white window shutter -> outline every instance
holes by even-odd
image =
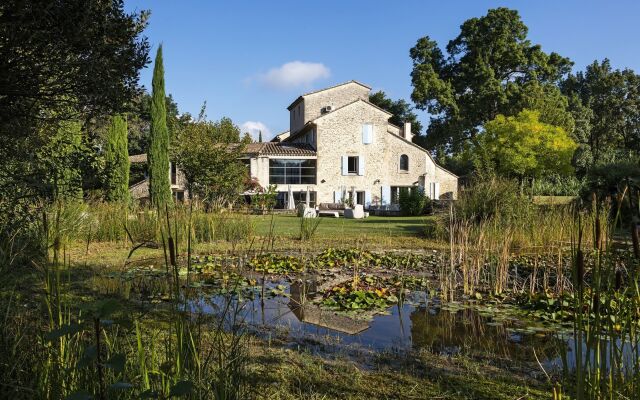
[[[367,208],[371,207],[371,192],[368,190],[366,190],[365,193],[365,207]]]
[[[363,176],[365,173],[365,160],[363,155],[360,155],[358,158],[358,175]]]
[[[363,124],[362,127],[362,136],[363,144],[369,144],[373,143],[373,125],[371,124]]]
[[[342,196],[341,191],[334,191],[334,203],[340,203],[342,199]]]
[[[383,206],[385,205],[389,205],[391,200],[391,190],[390,186],[382,186],[381,189],[381,202]]]
[[[342,167],[341,165],[342,171],[342,175],[348,175],[348,156],[342,156],[342,163],[341,161]]]
[[[435,182],[434,185],[434,198],[432,198],[436,200],[439,199],[440,195],[440,184],[439,182]]]

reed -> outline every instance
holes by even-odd
[[[609,203],[607,199],[599,199],[594,195],[590,214],[578,217],[579,229],[574,239],[572,254],[572,272],[575,300],[573,306],[574,334],[571,342],[574,349],[572,359],[564,358],[563,380],[555,385],[560,385],[576,399],[597,399],[638,398],[640,394],[640,335],[638,337],[640,297],[638,269],[640,261],[627,240],[627,250],[622,240],[614,240],[615,233],[630,224],[632,231],[637,229],[636,224],[623,221],[620,205],[612,213],[608,212]],[[621,196],[633,196],[631,202],[637,202],[638,191],[628,188],[621,192]],[[590,228],[595,239],[589,246],[584,243],[583,233]],[[591,257],[591,265],[585,261],[588,253]],[[617,205],[624,203],[618,200]]]
[[[214,316],[194,308],[193,292],[178,273],[177,253],[180,246],[186,247],[187,254],[191,253],[191,225],[181,225],[182,221],[190,221],[189,211],[173,209],[154,213],[163,216],[164,224],[156,223],[167,255],[166,275],[154,275],[147,279],[164,280],[164,287],[169,289],[168,314],[149,319],[145,311],[140,312],[125,300],[132,284],[142,291],[146,287],[163,288],[158,282],[144,282],[144,277],[133,283],[123,278],[107,291],[111,294],[93,293],[97,299],[79,303],[73,288],[72,270],[76,269],[66,251],[67,245],[89,231],[86,211],[76,205],[55,204],[43,216],[40,225],[41,242],[48,244],[48,255],[42,259],[32,258],[36,273],[42,284],[41,303],[44,314],[38,312],[37,307],[31,313],[16,305],[16,295],[2,296],[0,312],[0,351],[11,358],[11,362],[0,361],[0,397],[18,399],[44,398],[51,399],[80,398],[163,398],[178,397],[232,399],[245,398],[247,392],[246,375],[248,339],[243,327],[243,303],[231,295],[221,300],[221,311]],[[188,237],[183,245],[181,237]]]
[[[300,216],[299,219],[299,236],[298,234],[299,239],[303,241],[307,241],[313,238],[321,222],[321,217],[311,218],[305,218],[304,216]]]
[[[489,291],[496,294],[511,291],[519,292],[528,289],[531,293],[541,286],[549,290],[549,277],[554,276],[551,289],[559,293],[571,287],[565,273],[568,266],[565,259],[570,253],[572,236],[575,230],[574,217],[576,212],[582,212],[577,204],[566,206],[538,206],[533,204],[529,198],[520,194],[516,184],[491,178],[486,181],[481,180],[463,191],[459,201],[449,209],[448,226],[450,253],[450,263],[446,274],[441,273],[442,290],[447,293],[446,297],[452,299],[452,289],[461,286],[463,294],[470,296],[479,291]],[[520,271],[512,265],[512,255],[530,255],[536,260],[533,271]],[[585,231],[583,238],[584,243],[594,243],[595,232]],[[539,272],[538,264],[539,259],[556,260]],[[595,220],[588,220],[588,229],[596,225]],[[606,215],[605,209],[600,215]]]

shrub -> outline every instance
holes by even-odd
[[[532,195],[547,196],[579,196],[585,181],[580,180],[574,176],[562,176],[557,174],[533,180],[531,191]]]
[[[400,191],[399,202],[400,209],[404,214],[414,216],[420,215],[424,214],[427,206],[430,202],[428,198],[424,195],[424,191],[420,188],[412,188],[412,190],[407,190],[405,189]]]
[[[522,195],[517,181],[500,178],[493,176],[488,177],[478,176],[472,180],[471,184],[460,192],[459,199],[455,204],[457,217],[468,219],[474,219],[478,221],[485,220],[498,216],[504,219],[510,219],[529,210],[531,203],[527,197]]]
[[[233,214],[223,215],[225,214],[218,214],[215,225],[217,234],[216,235],[216,239],[222,239],[229,242],[236,243],[252,237],[255,229],[255,225],[252,219],[249,215]]]
[[[614,195],[618,192],[622,191],[627,184],[640,182],[640,168],[637,162],[633,161],[624,161],[600,165],[593,168],[589,171],[586,177],[586,183],[583,190],[582,195],[590,201],[590,196],[594,192],[600,196]]]
[[[432,219],[426,219],[425,222],[424,233],[426,238],[434,240],[449,240],[449,216],[439,215]]]

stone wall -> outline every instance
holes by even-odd
[[[147,178],[129,187],[129,191],[132,199],[137,200],[149,200],[149,182],[148,178]],[[183,171],[177,168],[176,179],[176,184],[172,184],[171,187],[172,192],[183,191],[184,193],[184,198],[188,199],[187,181]]]
[[[436,165],[435,181],[440,183],[440,199],[457,199],[458,191],[458,177],[455,175],[439,166]]]
[[[290,110],[290,131],[294,133],[301,129],[306,123],[322,115],[322,109],[327,106],[331,106],[333,110],[353,102],[359,99],[368,100],[370,89],[356,82],[348,82],[348,83],[324,90],[304,95],[302,100]]]
[[[455,198],[457,194],[457,177],[437,166],[426,150],[389,131],[389,114],[365,102],[359,102],[323,116],[317,120],[317,159],[318,167],[317,182],[318,202],[334,202],[334,192],[345,188],[349,192],[354,186],[356,191],[370,191],[372,203],[376,203],[375,198],[382,199],[382,186],[424,186],[427,181],[440,182],[441,199],[444,195]],[[364,175],[342,175],[342,159],[344,155],[364,157]],[[374,127],[374,139],[372,144],[362,144],[362,123],[372,123]],[[399,162],[403,153],[409,157],[409,171],[401,171]]]
[[[425,186],[432,182],[438,182],[440,187],[440,198],[457,198],[457,177],[449,172],[438,166],[427,151],[400,136],[403,130],[388,123],[390,114],[368,103],[370,89],[354,81],[329,89],[305,95],[290,110],[291,133],[294,133],[302,128],[306,122],[313,120],[316,127],[314,131],[317,155],[317,174],[316,185],[292,185],[293,191],[310,189],[317,192],[317,203],[334,203],[334,192],[339,191],[363,191],[369,193],[372,204],[380,204],[383,188],[394,186]],[[267,186],[269,177],[269,157],[260,157],[251,159],[251,175],[257,177],[262,186]],[[356,156],[364,158],[364,173],[360,175],[342,175],[342,156]],[[362,127],[366,122],[374,126],[373,143],[363,144]],[[401,155],[408,155],[409,167],[408,171],[400,170],[400,159]],[[330,105],[334,111],[323,114],[321,109]],[[278,191],[288,190],[288,185],[279,185]]]
[[[148,178],[133,185],[129,187],[130,194],[132,199],[137,200],[149,200],[149,185]]]

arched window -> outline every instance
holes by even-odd
[[[403,171],[408,171],[409,169],[409,159],[407,155],[405,154],[404,154],[400,156],[400,170]]]

